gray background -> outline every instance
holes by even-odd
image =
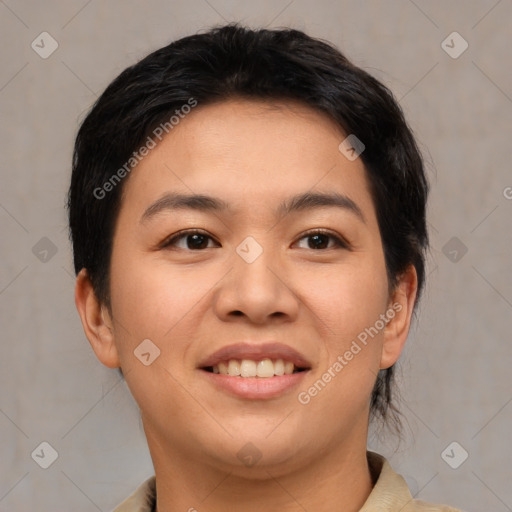
[[[136,406],[117,373],[98,364],[82,331],[73,300],[74,280],[63,205],[69,178],[73,139],[84,112],[113,78],[128,65],[171,40],[222,22],[238,20],[253,26],[292,26],[335,43],[348,57],[386,83],[398,97],[425,154],[432,190],[429,213],[432,248],[428,264],[429,280],[417,323],[413,329],[402,362],[402,408],[408,424],[402,443],[371,441],[371,447],[386,454],[420,499],[447,502],[468,511],[512,511],[511,433],[512,407],[510,330],[512,326],[511,217],[512,212],[511,133],[512,109],[512,1],[376,1],[280,0],[245,3],[225,0],[149,1],[0,1],[0,131],[0,206],[1,240],[0,297],[2,332],[0,367],[0,511],[110,510],[153,472]],[[58,459],[45,471],[30,455],[45,440],[58,452]],[[456,30],[470,45],[458,58],[452,58],[442,47],[443,40]],[[46,30],[60,46],[45,60],[30,46]],[[466,449],[470,457],[455,470],[440,455],[453,440],[460,444],[444,458],[456,466]],[[461,48],[460,42],[448,40],[452,52]]]

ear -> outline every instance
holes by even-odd
[[[75,303],[79,314],[85,334],[89,341],[98,359],[105,365],[110,368],[115,368],[120,367],[120,362],[116,346],[114,341],[113,324],[106,306],[100,304],[93,289],[92,284],[85,268],[83,268],[79,273],[76,279],[75,292]]]
[[[386,316],[390,319],[384,331],[384,339],[382,349],[380,369],[386,369],[393,365],[398,359],[404,347],[409,332],[418,286],[418,282],[416,268],[411,264],[401,276],[391,298]]]

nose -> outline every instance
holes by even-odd
[[[248,262],[235,252],[233,259],[233,268],[221,282],[219,288],[214,295],[213,307],[217,316],[224,321],[232,321],[242,318],[255,324],[290,322],[296,319],[299,311],[300,302],[293,290],[294,283],[290,281],[285,266],[279,263],[279,257],[272,251],[264,249],[255,261]]]

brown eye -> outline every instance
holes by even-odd
[[[188,230],[174,235],[166,240],[162,245],[162,248],[169,248],[176,247],[180,249],[191,250],[195,251],[209,248],[213,246],[208,244],[214,239],[205,233],[195,230]]]
[[[302,248],[317,250],[337,248],[348,248],[348,244],[339,237],[329,232],[321,230],[318,230],[307,233],[301,237],[299,241],[307,240],[307,246]]]

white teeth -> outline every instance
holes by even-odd
[[[258,362],[257,367],[257,376],[260,377],[273,377],[274,375],[274,365],[270,359],[265,359]]]
[[[236,360],[230,360],[228,364],[228,374],[232,376],[237,376],[241,375],[241,370],[240,361]]]
[[[280,376],[284,375],[284,361],[281,359],[279,359],[274,362],[274,374]]]
[[[292,362],[286,361],[284,364],[284,372],[286,375],[291,374],[292,374],[294,369],[294,365]]]
[[[292,374],[296,368],[292,362],[281,359],[273,360],[267,358],[259,361],[244,359],[240,361],[235,359],[221,362],[217,365],[213,366],[213,373],[218,374],[234,376],[239,376],[247,378],[252,377],[269,378],[275,376],[279,376]]]
[[[241,361],[241,376],[244,377],[256,377],[257,373],[256,368],[257,370],[257,365],[255,361],[245,359]]]

